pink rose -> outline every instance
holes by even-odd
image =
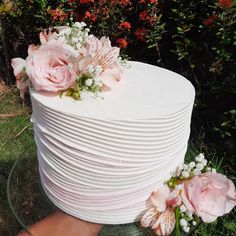
[[[201,217],[204,222],[209,223],[213,222],[218,217],[230,212],[236,204],[236,192],[235,187],[232,181],[225,176],[221,174],[215,173],[205,173],[198,175],[189,180],[184,182],[183,185],[182,199],[184,203],[188,210],[196,214]]]
[[[77,56],[75,50],[71,46],[58,42],[49,42],[44,44],[38,48],[30,48],[29,55],[26,60],[26,71],[32,83],[35,90],[41,90],[57,92],[56,91],[64,90],[70,87],[74,84],[78,68],[77,63]]]

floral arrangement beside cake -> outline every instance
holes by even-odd
[[[29,45],[27,59],[17,58],[12,59],[12,65],[22,99],[29,85],[31,89],[33,112],[32,118],[34,125],[41,178],[45,192],[56,205],[70,214],[85,220],[101,223],[114,224],[134,222],[138,219],[143,227],[151,227],[157,235],[170,235],[174,230],[178,236],[181,229],[187,233],[201,221],[211,223],[218,217],[230,212],[236,204],[236,190],[232,181],[209,166],[203,154],[199,154],[192,163],[183,164],[189,136],[191,115],[194,99],[194,90],[191,84],[181,76],[164,69],[142,63],[130,62],[131,70],[124,69],[119,54],[119,48],[111,46],[110,40],[105,37],[99,39],[89,34],[89,30],[84,23],[76,23],[71,26],[61,26],[40,32],[41,45]],[[80,100],[83,91],[94,94],[104,92],[104,99]],[[123,76],[124,84],[112,91],[109,90],[118,84]]]
[[[183,165],[172,178],[165,183],[161,188],[151,194],[150,198],[152,203],[152,207],[146,211],[141,220],[141,225],[144,227],[151,227],[157,235],[170,235],[175,228],[176,235],[180,235],[180,229],[187,233],[194,229],[200,222],[201,219],[204,223],[211,223],[219,217],[230,212],[236,206],[236,193],[234,183],[226,177],[226,176],[216,172],[216,169],[209,167],[207,161],[202,153],[201,153],[195,157],[195,161]]]

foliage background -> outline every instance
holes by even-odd
[[[0,4],[0,79],[8,84],[14,84],[14,79],[10,65],[10,59],[14,57],[21,57],[26,58],[28,45],[39,43],[38,34],[41,30],[50,26],[69,24],[73,21],[84,21],[91,27],[91,31],[97,36],[109,36],[113,44],[119,46],[123,55],[127,55],[131,59],[154,64],[180,73],[192,82],[196,90],[196,98],[192,122],[192,138],[197,144],[199,151],[215,150],[220,159],[224,158],[222,164],[225,173],[229,174],[235,181],[236,175],[236,92],[235,55],[236,37],[235,33],[236,25],[235,21],[236,12],[236,0],[123,0],[3,0]]]
[[[235,0],[145,0],[57,0],[4,0],[0,7],[0,35],[0,60],[1,64],[0,71],[1,78],[9,84],[15,82],[10,65],[10,59],[14,57],[27,57],[27,48],[30,43],[39,44],[38,34],[42,29],[52,26],[68,24],[72,21],[85,21],[91,28],[92,33],[98,36],[108,35],[114,44],[120,46],[123,55],[128,55],[131,60],[137,60],[154,64],[176,71],[190,80],[196,88],[197,96],[194,117],[194,127],[198,130],[202,128],[209,138],[219,145],[222,152],[229,152],[235,157],[235,141],[236,112],[234,99],[236,94],[235,53],[236,40],[235,31],[236,26],[235,22],[236,16]]]

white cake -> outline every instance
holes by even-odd
[[[190,123],[195,93],[193,87],[189,81],[174,72],[154,66],[137,62],[129,62],[131,68],[125,69],[124,78],[117,87],[96,97],[86,94],[80,102],[68,97],[56,95],[46,92],[36,92],[31,89],[31,96],[33,108],[32,120],[34,124],[35,136],[38,152],[39,168],[43,187],[47,195],[54,204],[67,213],[85,220],[105,224],[118,224],[134,222],[139,220],[148,203],[147,199],[151,193],[163,184],[183,161],[187,147],[190,130]]]

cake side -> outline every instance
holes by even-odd
[[[139,220],[142,213],[148,206],[149,202],[146,201],[151,192],[159,187],[171,176],[178,166],[182,165],[187,147],[190,130],[190,125],[194,96],[194,90],[188,81],[175,73],[138,62],[131,62],[132,66],[124,80],[132,82],[121,83],[119,87],[103,94],[103,98],[93,98],[87,97],[80,101],[75,101],[70,98],[55,96],[31,91],[33,111],[32,120],[34,124],[35,136],[38,151],[39,169],[43,187],[47,195],[55,205],[70,214],[85,220],[105,224],[119,224],[133,222]],[[136,76],[150,76],[142,79]],[[173,81],[174,86],[170,85],[170,81]],[[176,88],[178,92],[173,92]]]

